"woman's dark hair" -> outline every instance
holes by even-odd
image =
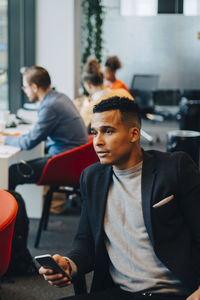
[[[46,69],[43,68],[39,66],[30,66],[32,67],[27,67],[23,73],[23,75],[26,79],[27,83],[30,85],[34,83],[40,88],[44,90],[46,90],[51,84],[51,80],[49,74]]]
[[[103,73],[101,72],[99,63],[93,58],[88,58],[88,59],[85,65],[84,66],[83,71],[84,71],[82,75],[82,80],[86,82],[88,82],[95,86],[98,86],[103,84]]]
[[[121,63],[118,57],[116,56],[110,56],[112,57],[108,57],[105,63],[105,66],[108,67],[113,71],[115,71],[121,68]]]

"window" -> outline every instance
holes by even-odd
[[[154,16],[158,14],[183,14],[187,16],[195,16],[200,15],[200,0],[121,0],[120,3],[120,12],[122,16]]]
[[[120,4],[120,11],[122,16],[133,16],[131,15],[140,16],[155,16],[157,13],[157,0],[121,0]]]
[[[11,1],[7,0],[8,2],[8,77],[9,89],[8,93],[9,97],[9,108],[12,113],[16,113],[17,110],[23,106],[24,100],[24,93],[22,93],[21,86],[22,84],[21,79],[20,69],[24,66],[29,66],[35,64],[35,0],[17,0]]]
[[[195,16],[200,15],[200,1],[198,0],[184,0],[184,15],[191,16]]]
[[[1,0],[0,3],[0,110],[4,110],[8,109],[8,78],[7,74],[8,68],[8,20],[7,16],[8,6],[8,0]]]
[[[29,66],[35,63],[35,0],[16,0],[12,1],[6,0],[0,0],[0,110],[5,110],[9,109],[15,113],[22,105],[24,101],[24,95],[21,90],[21,79],[20,68],[23,66]]]

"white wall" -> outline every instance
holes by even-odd
[[[126,17],[120,15],[120,0],[104,0],[104,4],[109,7],[106,11],[103,34],[104,44],[104,57],[111,55],[118,55],[122,62],[123,67],[116,75],[130,87],[133,74],[152,73],[156,73],[160,74],[160,81],[159,88],[164,89],[189,88],[200,88],[200,40],[197,39],[197,33],[200,29],[200,17],[188,17],[181,15],[158,15],[154,17],[138,17],[134,16]],[[53,85],[59,90],[69,95],[72,99],[78,94],[80,66],[80,54],[81,50],[80,33],[80,0],[36,0],[37,5],[36,14],[36,63],[45,67],[49,72],[51,76]]]
[[[66,93],[72,100],[74,97],[74,0],[36,0],[36,64],[41,65],[49,71],[52,80],[52,84],[58,91]]]
[[[149,17],[125,16],[120,15],[120,0],[104,0],[106,6],[110,6],[106,10],[104,26],[104,57],[112,55],[117,55],[121,60],[123,65],[122,69],[118,71],[117,76],[122,80],[130,87],[133,74],[148,74],[155,73],[160,74],[160,81],[159,88],[164,89],[189,88],[200,88],[200,40],[197,39],[197,34],[200,29],[200,17],[166,14]]]

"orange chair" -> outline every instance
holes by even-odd
[[[53,193],[59,190],[59,187],[64,186],[73,188],[72,190],[67,192],[68,194],[70,193],[79,192],[79,184],[80,176],[83,170],[88,166],[98,161],[98,158],[94,150],[93,145],[91,138],[89,138],[90,141],[86,144],[65,152],[57,155],[51,158],[47,163],[44,169],[40,179],[37,183],[39,185],[49,185],[50,187],[45,197],[43,209],[35,242],[35,247],[38,247],[41,235],[42,229],[47,229],[48,220],[49,214],[52,198]]]
[[[0,190],[0,277],[6,272],[9,263],[11,251],[11,246],[13,233],[18,207],[17,203],[15,199],[9,192],[2,190]]]

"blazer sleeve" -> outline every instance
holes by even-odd
[[[200,174],[199,170],[196,165],[187,154],[183,154],[179,162],[179,168],[178,175],[179,173],[178,185],[178,189],[181,201],[181,205],[180,206],[182,210],[185,220],[188,226],[191,233],[192,238],[196,245],[199,251],[199,260],[200,258],[200,223],[199,219],[200,211]]]
[[[91,271],[94,270],[94,262],[95,252],[94,241],[88,215],[87,203],[88,203],[85,178],[84,173],[83,173],[81,177],[81,184],[80,182],[81,190],[82,208],[79,225],[78,230],[73,243],[72,250],[66,255],[76,264],[78,271],[78,273],[86,273]]]

